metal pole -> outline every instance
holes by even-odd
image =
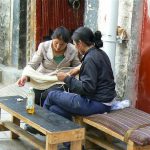
[[[104,5],[105,9],[102,10],[106,12],[103,12],[103,20],[102,25],[103,23],[103,28],[101,29],[102,33],[103,37],[102,35],[103,45],[103,49],[107,54],[110,59],[112,68],[114,74],[115,76],[115,63],[116,47],[116,35],[118,20],[118,14],[119,0],[105,0],[105,3],[104,1],[99,5]]]

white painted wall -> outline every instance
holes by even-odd
[[[99,2],[99,6],[98,25],[99,29],[102,33],[103,47],[103,49],[107,54],[110,60],[113,72],[115,76],[115,65],[116,47],[116,33],[118,22],[118,14],[119,0],[104,0],[106,1],[100,0]]]

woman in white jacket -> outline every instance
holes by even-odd
[[[65,67],[75,67],[79,65],[80,65],[80,61],[78,57],[78,53],[73,44],[69,43],[70,39],[70,34],[69,30],[62,26],[55,29],[52,35],[52,40],[40,43],[38,47],[38,49],[33,56],[33,57],[29,63],[28,63],[27,67],[30,67],[36,71],[41,73],[44,75],[48,75],[58,69]],[[51,86],[49,85],[50,86],[42,89],[34,88],[35,96],[35,103],[39,105],[43,106],[43,103],[47,95],[48,91],[49,91],[55,88],[60,87],[60,85]],[[17,82],[19,86],[24,86],[28,79],[32,77],[29,77],[25,75],[23,73],[21,77]]]

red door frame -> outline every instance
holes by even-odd
[[[146,112],[150,113],[150,41],[150,16],[148,16],[148,8],[148,2],[149,1],[145,0],[144,7],[143,23],[141,43],[141,52],[140,61],[139,70],[138,87],[137,97],[136,106],[137,108]]]

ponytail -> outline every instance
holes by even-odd
[[[101,39],[102,35],[100,31],[96,31],[94,34],[94,39],[95,47],[98,48],[103,47],[103,43]]]
[[[102,35],[100,31],[96,31],[94,34],[91,29],[87,27],[80,27],[76,30],[75,30],[72,36],[72,40],[76,41],[74,42],[79,42],[79,40],[80,40],[86,44],[86,45],[90,46],[94,44],[94,46],[98,49],[103,46],[103,43],[101,39]]]

